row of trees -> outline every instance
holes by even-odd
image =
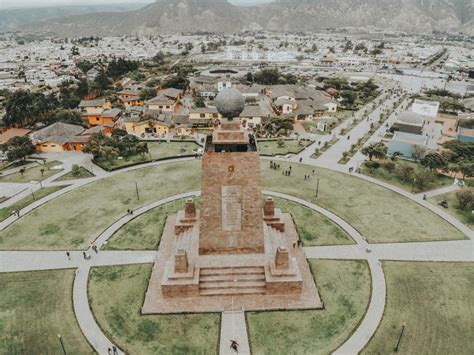
[[[40,121],[49,124],[56,122],[61,122],[75,124],[83,124],[79,113],[73,111],[78,105],[84,94],[84,89],[80,84],[76,85],[69,81],[60,84],[59,89],[59,94],[57,97],[51,94],[47,95],[40,93],[34,93],[27,90],[20,90],[9,95],[5,107],[5,112],[4,122],[7,127],[16,126],[22,127]]]
[[[288,84],[292,85],[297,84],[298,80],[295,75],[291,74],[284,74],[280,72],[278,68],[266,68],[254,74],[248,72],[246,80],[251,83],[256,83],[262,85],[269,85]]]
[[[118,157],[128,157],[132,155],[139,154],[144,155],[148,153],[148,146],[146,142],[141,142],[136,136],[130,135],[125,131],[120,129],[114,129],[111,136],[109,137],[101,133],[95,134],[92,135],[90,140],[84,147],[83,152],[92,154],[96,160],[99,159],[104,159],[110,162],[114,161]]]

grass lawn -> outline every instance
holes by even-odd
[[[180,200],[153,209],[141,215],[128,223],[113,235],[103,249],[106,250],[157,250],[162,234],[165,223],[168,215],[184,209],[184,200]],[[200,200],[195,198],[196,208],[200,207]]]
[[[372,171],[363,165],[361,167],[361,173],[375,178],[381,180],[410,192],[412,192],[413,179],[407,182],[403,180],[401,176],[398,172],[398,168],[401,166],[409,166],[415,169],[415,174],[425,169],[422,165],[414,162],[401,160],[398,160],[394,162],[396,166],[395,170],[391,173],[382,167],[384,161],[381,161],[381,167]],[[431,182],[422,188],[420,188],[416,183],[414,186],[414,192],[417,193],[432,190],[443,187],[453,185],[454,179],[438,173],[435,173],[435,179]],[[392,161],[390,160],[386,160],[385,162]]]
[[[29,205],[35,201],[40,199],[61,189],[66,186],[54,186],[52,187],[48,187],[42,188],[34,193],[35,199],[34,199],[32,194],[25,197],[14,204],[8,207],[0,209],[0,222],[6,219],[11,215],[13,211],[20,210],[25,207]]]
[[[371,281],[368,267],[366,261],[350,261],[320,260],[310,259],[309,262],[321,296],[325,306],[324,310],[304,311],[247,312],[247,319],[250,343],[254,354],[329,354],[341,345],[353,332],[365,314],[370,299],[371,289]]]
[[[432,212],[412,201],[400,195],[389,190],[358,178],[324,169],[300,164],[292,164],[293,171],[290,177],[282,175],[281,170],[288,170],[288,163],[280,163],[280,170],[271,170],[268,161],[262,161],[262,178],[264,188],[298,197],[320,205],[346,220],[372,243],[420,241],[448,240],[467,239],[462,233]],[[319,197],[315,198],[317,178],[320,177]],[[311,180],[304,180],[304,174],[313,174]],[[315,174],[311,173],[315,168]]]
[[[19,161],[15,162],[5,161],[0,162],[0,172],[6,170],[7,170],[21,166],[26,166],[24,167],[31,166],[36,166],[37,164],[33,161],[26,160],[24,161]]]
[[[100,233],[117,220],[126,214],[127,209],[132,209],[175,194],[200,189],[200,162],[196,161],[187,162],[171,163],[149,168],[138,169],[99,180],[72,191],[49,202],[14,223],[0,233],[0,249],[55,250],[79,250],[88,246]],[[135,181],[138,185],[140,201],[136,198]]]
[[[82,166],[80,166],[77,174],[76,175],[71,171],[57,179],[54,181],[66,181],[79,179],[93,177],[96,176],[93,174],[88,170]]]
[[[219,334],[220,314],[158,315],[141,315],[140,313],[152,268],[152,264],[144,264],[141,265],[92,268],[89,281],[88,292],[91,308],[99,325],[113,342],[128,353],[133,354],[213,354],[217,352]]]
[[[298,154],[305,149],[309,145],[313,143],[310,141],[302,140],[298,142],[297,140],[284,140],[285,144],[280,147],[277,140],[273,141],[262,141],[258,142],[258,146],[261,155],[270,156],[282,155],[293,154]]]
[[[147,162],[153,160],[157,160],[165,158],[177,157],[185,155],[192,155],[194,150],[200,148],[200,146],[193,142],[147,142],[148,144],[149,154],[143,155],[139,154],[121,159],[117,159],[111,162],[104,159],[97,159],[97,164],[106,170],[111,169],[125,167],[139,163]]]
[[[72,301],[72,289],[75,272],[73,269],[65,270],[42,271],[9,273],[0,273],[0,354],[62,354],[61,346],[58,337],[59,333],[62,337],[66,352],[78,354],[93,354],[92,349],[83,335],[75,318]]]
[[[290,212],[296,225],[299,236],[303,243],[303,246],[318,246],[327,245],[350,244],[354,244],[354,242],[348,234],[336,224],[321,214],[305,206],[283,199],[275,198],[276,207],[281,208],[284,213]]]
[[[383,263],[384,270],[387,283],[387,302],[382,320],[375,334],[362,353],[367,354],[392,354],[403,324],[406,326],[400,345],[399,354],[472,354],[474,349],[472,333],[474,314],[474,301],[472,297],[474,286],[474,263],[418,262],[402,262],[388,261]]]
[[[473,229],[474,225],[474,216],[472,212],[467,210],[460,210],[458,200],[456,196],[456,192],[446,193],[448,194],[436,195],[427,199],[434,204],[438,204],[440,202],[444,200],[448,200],[448,209],[442,209],[450,214],[461,222]]]
[[[36,165],[31,167],[27,167],[25,172],[23,176],[18,172],[4,176],[0,176],[0,182],[21,183],[26,183],[32,181],[42,181],[47,178],[60,172],[62,170],[54,170],[50,168],[63,164],[57,161],[53,161],[45,164]],[[46,169],[42,175],[41,171],[42,169]]]

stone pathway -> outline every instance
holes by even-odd
[[[228,311],[221,314],[221,325],[220,344],[219,355],[233,355],[237,354],[235,351],[230,348],[231,340],[235,340],[239,344],[238,349],[238,354],[248,355],[250,354],[250,350],[245,315],[243,311]]]

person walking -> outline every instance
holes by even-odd
[[[236,352],[238,352],[238,351],[239,343],[238,345],[237,341],[233,340],[231,340],[230,348]]]
[[[70,253],[68,252],[66,252],[66,257],[67,255],[68,260],[71,260]]]

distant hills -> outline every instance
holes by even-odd
[[[0,32],[3,32],[13,30],[22,30],[22,26],[33,23],[55,18],[65,17],[77,15],[101,12],[133,11],[143,7],[147,4],[145,3],[133,3],[129,4],[123,3],[118,3],[119,4],[97,5],[58,6],[34,8],[26,8],[0,9]]]
[[[23,30],[42,34],[66,36],[93,35],[135,35],[192,32],[202,31],[231,33],[251,29],[265,29],[277,31],[316,31],[326,28],[355,27],[372,27],[418,33],[429,33],[437,31],[463,32],[474,36],[474,9],[473,0],[277,0],[268,4],[247,7],[235,6],[224,0],[157,0],[156,2],[136,10],[123,12],[105,12],[48,19],[31,25],[24,26]]]

